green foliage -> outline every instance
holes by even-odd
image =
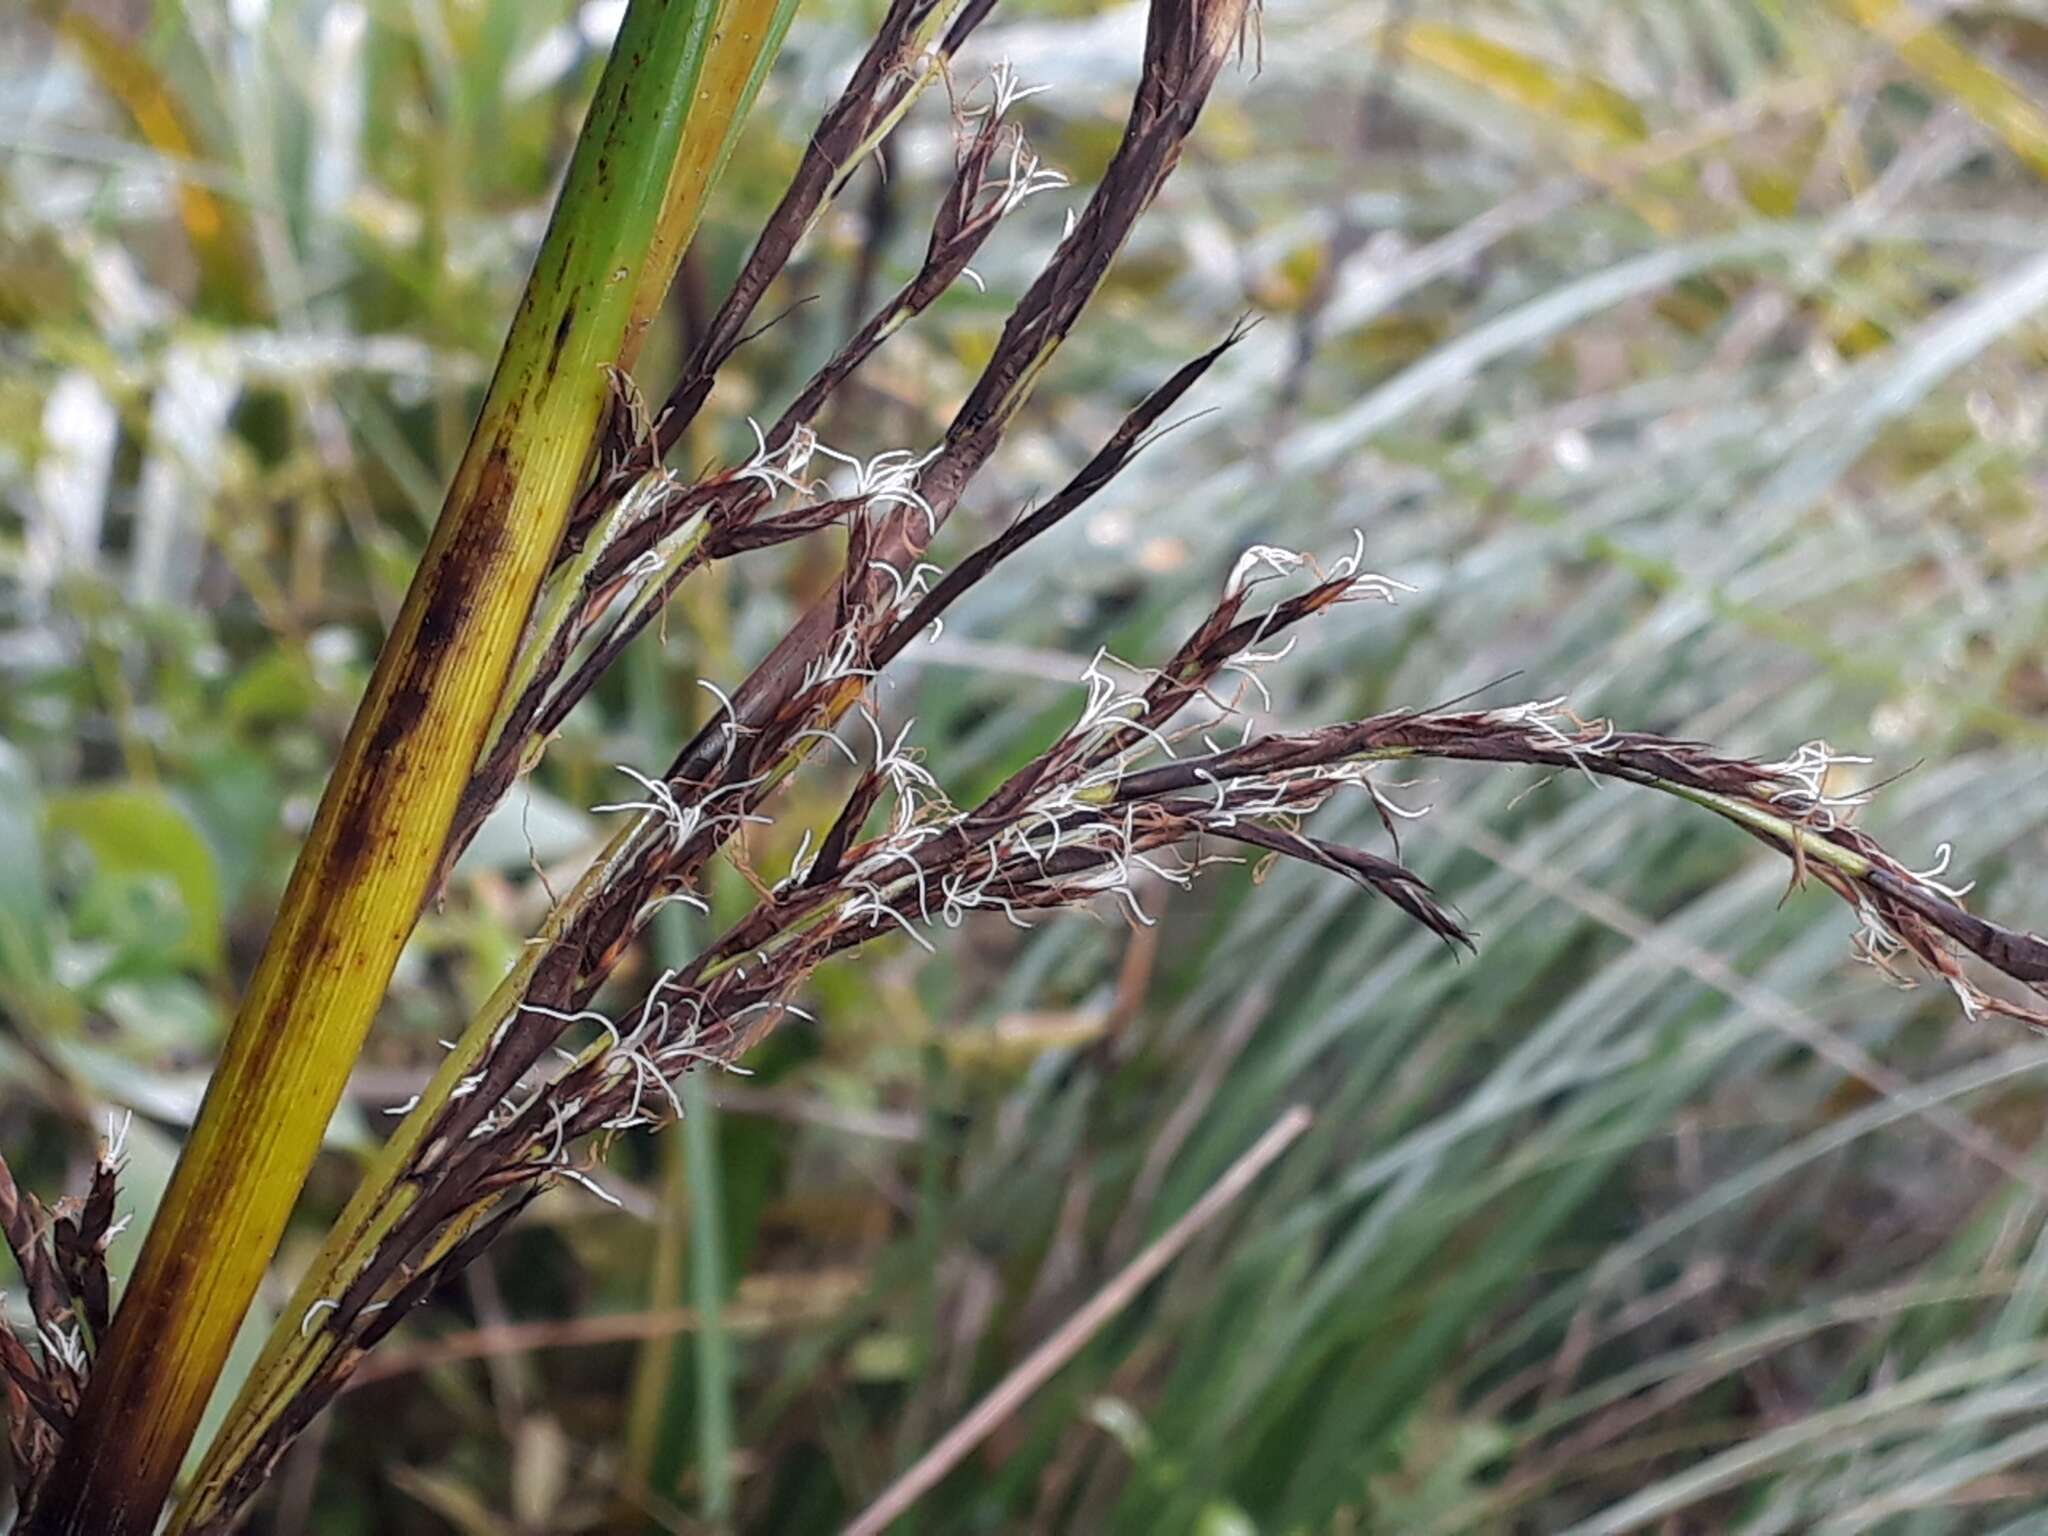
[[[89,944],[98,941],[110,950],[103,974],[133,971],[147,974],[183,964],[209,970],[218,965],[222,950],[219,880],[212,852],[190,816],[162,791],[140,786],[91,787],[49,798],[44,821],[51,833],[75,840],[89,852],[95,870],[78,905],[79,938]]]

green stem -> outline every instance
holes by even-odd
[[[746,0],[634,0],[600,85],[472,436],[436,527],[350,731],[208,1092],[30,1529],[38,1535],[151,1531],[249,1303],[267,1267],[429,885],[459,794],[475,762],[586,465],[606,390],[604,369],[622,355],[652,249],[697,216],[670,197],[684,161],[720,162],[732,124],[729,101],[698,114],[700,73],[720,10],[746,9]]]

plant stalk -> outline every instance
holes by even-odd
[[[706,188],[728,152],[735,115],[760,78],[759,59],[731,62],[718,80],[701,79],[714,38],[772,51],[794,0],[633,0],[572,158],[564,186],[445,506],[352,725],[201,1109],[45,1493],[26,1528],[37,1535],[152,1531],[249,1302],[269,1262],[429,886],[461,787],[471,772],[584,472],[607,393],[606,369],[627,353],[632,322],[641,323],[694,228]]]

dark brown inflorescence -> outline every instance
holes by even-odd
[[[1818,742],[1769,763],[1577,718],[1560,698],[1487,709],[1399,710],[1303,733],[1261,730],[1262,672],[1287,657],[1300,626],[1343,603],[1394,603],[1407,587],[1365,569],[1363,537],[1334,559],[1261,544],[1243,552],[1210,612],[1170,657],[1141,668],[1099,652],[1079,679],[1087,697],[1069,727],[974,806],[955,806],[909,744],[909,726],[885,728],[869,697],[874,678],[1007,558],[1053,530],[1110,483],[1239,336],[1235,333],[1152,390],[1067,485],[943,572],[924,558],[1171,169],[1247,19],[1247,0],[1155,0],[1132,113],[1103,178],[1013,311],[982,374],[934,447],[855,458],[821,444],[814,425],[833,394],[892,336],[963,277],[990,234],[1023,200],[1064,180],[1040,164],[1008,113],[1026,93],[1006,68],[956,102],[959,152],[917,274],[874,310],[766,429],[748,459],[690,484],[664,463],[818,213],[989,7],[967,4],[924,55],[911,46],[939,17],[938,0],[896,0],[657,417],[622,377],[611,430],[444,856],[444,870],[578,702],[694,569],[834,526],[845,531],[838,579],[718,709],[661,774],[630,773],[640,793],[605,809],[631,818],[556,912],[499,999],[458,1081],[402,1127],[404,1200],[366,1254],[297,1322],[307,1348],[288,1400],[271,1404],[196,1528],[222,1529],[367,1351],[552,1181],[591,1181],[581,1148],[681,1115],[676,1079],[700,1067],[736,1068],[823,961],[890,934],[924,945],[977,913],[1024,926],[1043,911],[1097,905],[1146,925],[1153,891],[1186,885],[1209,864],[1288,857],[1353,882],[1458,950],[1476,942],[1457,913],[1402,861],[1390,768],[1417,759],[1518,765],[1628,783],[1695,802],[1769,844],[1851,906],[1861,954],[1896,977],[1913,960],[1949,985],[1966,1008],[2048,1025],[2048,943],[1970,914],[1939,871],[1913,873],[1850,823],[1864,795],[1836,782],[1846,759]],[[42,1359],[8,1335],[0,1345],[21,1468],[62,1434],[86,1358],[78,1338],[104,1326],[113,1153],[78,1211],[49,1214],[0,1184],[0,1218],[29,1279]],[[684,965],[665,971],[621,1014],[593,1003],[664,903],[696,904],[706,870],[768,811],[782,783],[819,748],[845,756],[854,779],[841,809],[746,915]],[[1391,838],[1389,856],[1332,842],[1307,830],[1308,817],[1341,794],[1366,796]],[[1993,992],[1971,961],[2017,985]],[[831,492],[811,477],[829,462],[839,483]]]
[[[127,1125],[125,1121],[114,1125],[97,1155],[85,1195],[62,1199],[52,1208],[18,1187],[10,1169],[0,1160],[0,1228],[22,1278],[33,1332],[34,1350],[9,1328],[0,1326],[0,1386],[5,1393],[10,1461],[19,1507],[31,1507],[81,1399],[93,1347],[109,1327],[111,1286],[105,1251],[127,1222],[116,1218],[116,1198]]]
[[[959,151],[917,273],[875,309],[757,439],[750,459],[690,483],[663,464],[805,231],[898,118],[918,84],[939,73],[989,4],[968,0],[926,55],[912,45],[944,8],[928,0],[896,0],[662,409],[651,417],[629,380],[619,379],[609,435],[444,854],[444,872],[574,706],[694,569],[836,525],[846,531],[841,576],[660,776],[633,774],[643,794],[613,807],[635,817],[554,914],[480,1060],[416,1139],[406,1210],[338,1294],[319,1298],[303,1322],[314,1361],[210,1503],[200,1529],[225,1523],[367,1350],[425,1293],[462,1265],[545,1181],[586,1177],[572,1162],[579,1140],[673,1117],[675,1076],[697,1064],[729,1063],[790,1007],[788,995],[820,960],[898,926],[860,886],[894,853],[862,828],[886,799],[897,837],[928,841],[946,807],[927,775],[900,751],[882,747],[802,877],[767,904],[786,921],[752,966],[723,944],[658,982],[630,1019],[616,1026],[590,1010],[591,1000],[664,902],[691,901],[703,873],[806,756],[861,710],[872,675],[1005,554],[1054,524],[1106,484],[1223,348],[1191,364],[1150,396],[1074,482],[935,589],[924,553],[989,458],[1168,174],[1247,21],[1247,0],[1157,0],[1151,12],[1143,73],[1123,136],[1099,184],[1011,315],[980,378],[934,448],[851,457],[820,443],[814,424],[825,404],[877,349],[961,279],[999,222],[1034,195],[1066,183],[1038,160],[1010,115],[1027,90],[1005,66],[954,101]],[[970,873],[992,848],[993,826],[933,843],[935,878],[951,882],[953,914],[1007,900],[1014,910],[1068,903],[1110,888],[1107,868],[1084,853],[1118,851],[1125,868],[1168,867],[1172,813],[1117,809],[1089,819],[1135,829],[1129,847],[1089,831],[1029,872],[1003,847],[992,879]],[[566,1037],[584,1040],[549,1078],[540,1071]],[[814,477],[829,464],[841,485],[830,495]]]

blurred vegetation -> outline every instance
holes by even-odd
[[[284,1469],[256,1528],[312,1532],[824,1528],[855,1511],[1299,1100],[1319,1119],[1269,1176],[903,1526],[925,1530],[2027,1532],[2048,1484],[2048,1045],[1853,965],[1842,908],[1811,892],[1773,906],[1783,869],[1727,828],[1583,782],[1446,773],[1409,791],[1408,855],[1482,935],[1465,962],[1349,888],[1295,869],[1247,870],[1148,898],[1160,921],[970,925],[934,958],[904,943],[831,970],[745,1077],[694,1083],[686,1126],[613,1153],[622,1209],[556,1194],[382,1352]],[[1567,692],[1580,712],[1776,757],[1817,736],[1906,772],[1868,813],[1904,853],[1949,836],[1985,907],[2024,924],[2048,911],[2048,533],[2039,466],[2048,399],[2048,9],[2033,1],[1475,0],[1451,7],[1303,0],[1269,9],[1259,50],[1218,92],[1186,160],[967,510],[986,529],[1075,467],[1126,405],[1249,309],[1264,322],[1200,390],[1208,414],[1138,461],[1097,512],[1021,556],[884,695],[958,798],[986,788],[1069,715],[1094,644],[1142,660],[1198,613],[1248,541],[1338,547],[1364,528],[1373,565],[1422,589],[1306,635],[1271,712],[1297,723],[1452,696],[1516,673],[1515,697]],[[618,9],[545,0],[109,0],[0,16],[0,1136],[25,1184],[71,1188],[108,1113],[133,1112],[125,1273],[374,653],[461,447]],[[783,629],[829,567],[802,543],[700,577],[513,795],[414,940],[267,1294],[281,1302],[392,1106],[409,1097],[598,834],[619,764],[657,758]],[[869,295],[912,271],[950,139],[943,103],[927,102],[810,243],[682,451],[692,465],[734,455]],[[639,370],[656,381],[732,271],[877,8],[810,0]],[[1085,189],[1110,149],[1137,64],[1137,10],[1006,0],[964,56],[1053,88],[1022,107],[1038,148]],[[1038,201],[977,263],[989,293],[955,292],[855,381],[862,439],[921,444],[962,393],[1063,211]],[[1328,821],[1366,839],[1368,807]]]

